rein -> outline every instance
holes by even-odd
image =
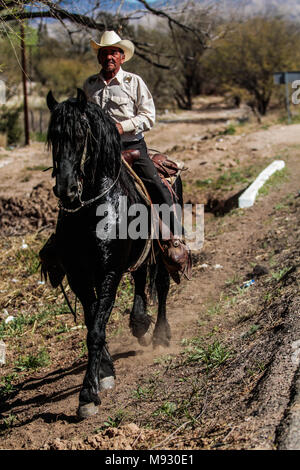
[[[91,204],[101,198],[111,190],[117,182],[119,178],[121,172],[122,162],[120,162],[120,166],[118,174],[116,178],[110,187],[108,188],[99,195],[91,199],[86,201],[82,201],[81,198],[82,189],[82,185],[80,182],[80,187],[79,196],[80,204],[77,208],[71,209],[65,208],[59,200],[58,204],[59,208],[66,212],[70,213],[74,213]]]
[[[114,187],[118,180],[120,176],[122,164],[122,157],[120,157],[120,165],[117,177],[116,178],[110,187],[108,188],[99,195],[93,198],[86,201],[82,201],[81,198],[82,190],[83,190],[81,181],[78,182],[78,189],[80,205],[76,208],[72,209],[65,208],[62,204],[62,203],[59,199],[58,206],[59,208],[64,211],[68,213],[75,213],[82,209],[83,208],[93,203],[101,198],[106,194]],[[88,134],[87,132],[85,143],[83,155],[85,156],[87,145],[88,137],[90,134],[93,138],[94,137],[92,133],[86,116],[84,115],[85,120],[88,124]]]

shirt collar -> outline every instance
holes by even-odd
[[[124,72],[121,66],[118,72],[114,78],[109,82],[111,83],[115,81],[115,80],[120,84],[122,83],[124,75]],[[106,81],[105,80],[101,72],[101,70],[99,76],[102,81]]]

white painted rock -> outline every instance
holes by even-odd
[[[254,203],[259,190],[275,171],[282,170],[285,166],[285,162],[281,160],[276,160],[273,162],[259,174],[255,181],[246,189],[239,198],[239,208],[246,208],[251,207]]]

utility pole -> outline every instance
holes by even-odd
[[[27,80],[26,65],[26,61],[25,38],[24,25],[22,20],[20,26],[21,48],[21,59],[22,73],[23,91],[24,113],[24,127],[25,141],[25,145],[30,145],[29,130],[28,106],[27,89]]]

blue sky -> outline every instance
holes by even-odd
[[[76,0],[78,1],[70,0],[66,0],[60,5],[63,7],[67,7],[68,6],[69,8],[73,6],[75,10],[79,11],[82,10],[82,11],[86,10],[89,6],[89,4],[92,5],[94,1],[84,0]],[[128,6],[142,8],[143,6],[141,3],[136,0],[125,0],[124,3],[124,7]],[[121,0],[117,2],[116,1],[112,1],[112,6],[116,7],[121,1]],[[103,1],[103,5],[108,6],[109,2],[110,1],[107,0]],[[153,4],[157,0],[147,0],[149,4]],[[101,6],[101,1],[100,4]]]

